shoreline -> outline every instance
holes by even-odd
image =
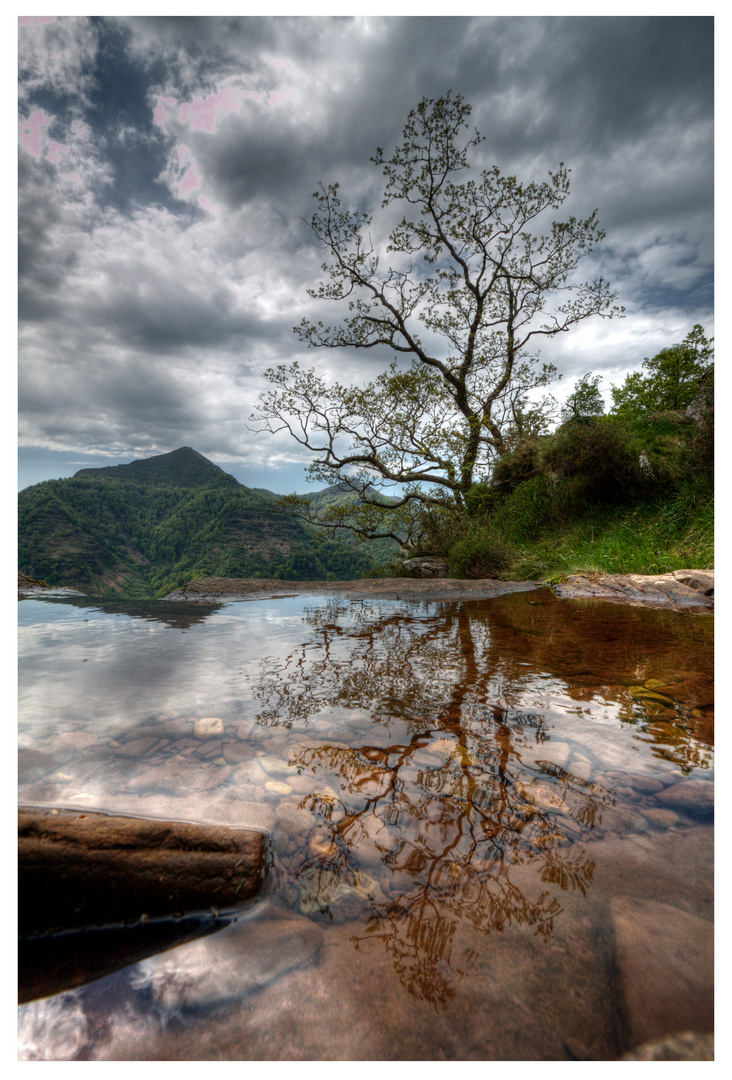
[[[282,581],[274,579],[199,578],[164,596],[164,601],[196,603],[229,602],[284,598],[304,593],[316,593],[323,595],[379,596],[385,599],[410,599],[443,600],[484,599],[514,593],[550,589],[558,599],[594,599],[627,604],[684,610],[696,608],[714,609],[714,571],[684,569],[661,575],[616,575],[595,573],[569,575],[559,584],[531,581],[502,581],[493,579],[407,578],[376,578],[334,582],[316,581]]]

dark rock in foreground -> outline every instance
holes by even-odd
[[[258,831],[166,821],[157,821],[60,810],[21,808],[19,812],[19,932],[21,936],[187,915],[192,913],[233,910],[259,894],[265,877],[265,834]]]

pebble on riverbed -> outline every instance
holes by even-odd
[[[213,737],[224,735],[224,723],[222,719],[215,717],[200,718],[195,721],[194,734],[197,739],[207,739]]]

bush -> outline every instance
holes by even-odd
[[[501,536],[481,531],[472,532],[454,545],[450,550],[448,556],[448,572],[451,577],[460,578],[497,578],[512,565],[516,557],[515,548]]]
[[[552,439],[547,441],[541,448],[541,459],[543,467],[551,471],[555,480],[576,480],[575,494],[588,502],[620,502],[639,494],[649,483],[650,475],[642,470],[639,455],[632,445],[631,432],[627,425],[616,420],[584,420],[580,423],[571,421],[559,428]]]
[[[540,471],[539,460],[540,441],[536,438],[524,439],[511,451],[503,455],[498,461],[493,469],[492,480],[493,486],[507,494],[514,491],[519,484],[533,478]]]

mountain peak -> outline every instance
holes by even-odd
[[[129,481],[148,484],[163,484],[190,487],[205,487],[227,485],[241,487],[236,479],[191,447],[185,446],[168,453],[134,461],[121,465],[82,469],[75,474],[73,478],[108,481]]]

